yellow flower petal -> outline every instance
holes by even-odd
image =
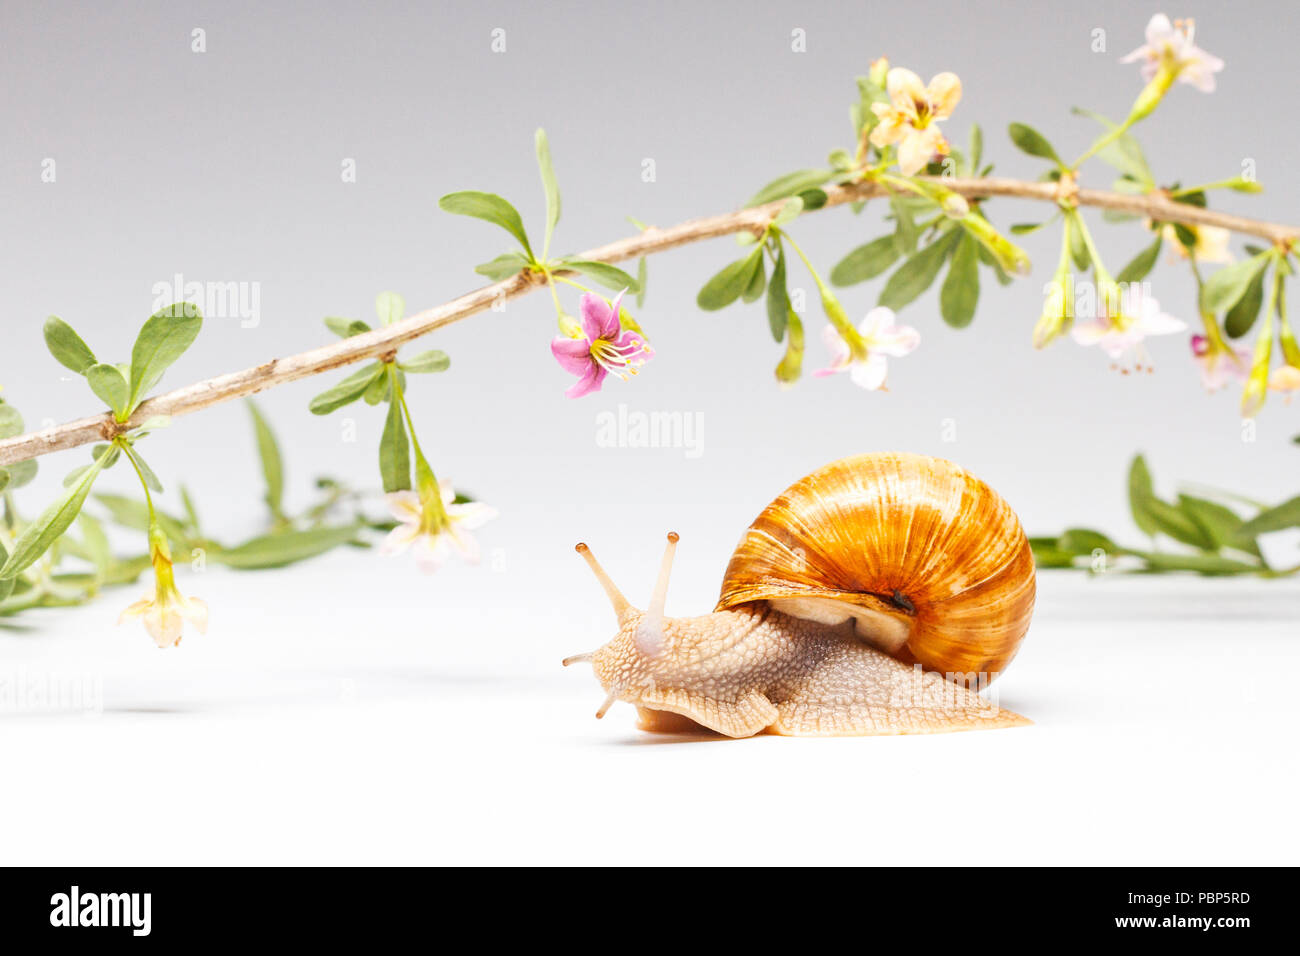
[[[918,117],[917,104],[927,102],[926,89],[919,76],[906,68],[896,67],[889,70],[887,77],[887,89],[894,108],[914,120]]]
[[[945,119],[950,116],[955,107],[961,99],[962,91],[961,81],[956,74],[949,72],[943,72],[933,77],[926,92],[934,119]]]

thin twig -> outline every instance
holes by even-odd
[[[178,416],[367,359],[390,356],[398,346],[545,284],[541,273],[523,272],[387,326],[301,353],[176,389],[143,402],[127,423],[116,423],[110,414],[87,417],[0,442],[0,466],[98,441],[106,441],[154,416]],[[661,252],[686,244],[746,231],[759,235],[785,202],[779,200],[765,205],[687,221],[666,229],[651,227],[637,234],[582,253],[580,258],[613,263]],[[1173,201],[1160,194],[1130,195],[1081,188],[1072,196],[1081,205],[1112,209],[1160,221],[1220,227],[1282,245],[1300,240],[1300,228],[1248,219]],[[1056,183],[992,178],[970,179],[942,178],[942,185],[970,199],[1004,196],[1057,203],[1062,193]],[[877,197],[885,192],[876,182],[827,186],[826,208]]]

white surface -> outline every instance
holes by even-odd
[[[4,863],[17,864],[417,863],[1092,863],[1199,864],[1297,863],[1297,694],[1292,676],[1300,665],[1299,591],[1293,583],[1043,575],[1035,623],[1021,654],[1000,683],[1001,702],[1038,722],[1032,728],[923,737],[844,739],[681,740],[638,733],[630,706],[618,704],[601,723],[591,717],[602,695],[584,666],[561,670],[558,658],[606,640],[613,628],[593,591],[574,586],[576,612],[534,613],[499,594],[501,575],[456,568],[430,583],[401,566],[351,552],[278,575],[210,574],[181,581],[214,604],[213,631],[160,653],[138,627],[111,628],[112,615],[134,595],[118,591],[93,607],[29,617],[30,633],[0,629],[4,679],[85,675],[102,680],[102,714],[15,710],[11,697],[0,715]],[[458,607],[437,611],[435,593]],[[379,570],[364,588],[357,575]]]

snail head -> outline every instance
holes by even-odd
[[[562,661],[564,666],[580,662],[592,662],[594,674],[608,693],[596,716],[602,717],[615,700],[635,696],[635,688],[655,686],[656,662],[663,660],[667,640],[664,612],[672,564],[679,535],[670,531],[651,600],[644,613],[627,600],[584,543],[579,543],[575,549],[583,557],[602,586],[618,618],[619,632],[611,641],[595,651],[569,656]]]

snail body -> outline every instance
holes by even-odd
[[[1028,724],[1029,720],[986,701],[978,692],[1009,664],[1027,630],[1034,600],[1034,565],[1027,539],[1011,507],[984,483],[950,462],[918,455],[888,453],[856,456],[832,463],[795,483],[763,510],[745,533],[728,566],[715,612],[697,617],[664,618],[663,609],[677,536],[671,533],[649,609],[632,608],[583,544],[578,547],[605,589],[619,619],[619,633],[599,650],[564,661],[588,660],[608,696],[599,716],[617,699],[636,704],[645,730],[678,730],[698,725],[735,738],[765,732],[797,736],[826,736],[927,733]]]

